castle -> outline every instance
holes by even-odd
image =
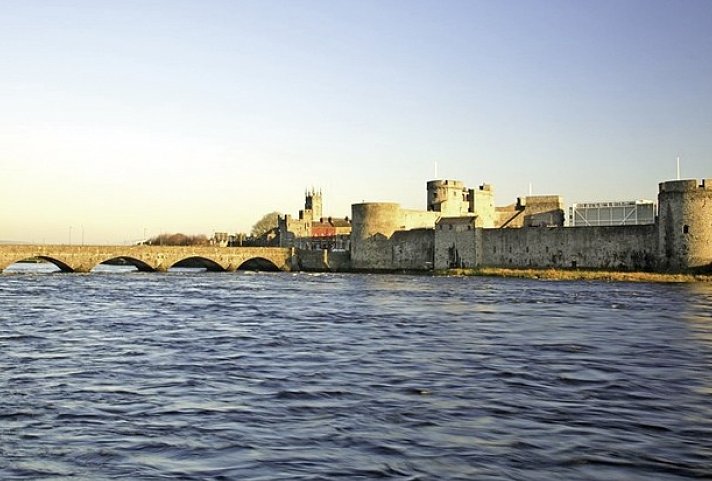
[[[397,203],[361,203],[352,205],[352,230],[350,240],[350,270],[427,270],[459,267],[574,268],[676,271],[712,269],[712,179],[667,181],[659,184],[658,217],[651,224],[584,227],[565,227],[563,204],[560,196],[527,196],[506,207],[495,207],[492,186],[485,184],[476,189],[467,189],[462,182],[454,180],[435,180],[427,183],[427,207],[425,211],[403,209]]]

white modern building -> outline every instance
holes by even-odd
[[[653,201],[645,200],[637,200],[635,201],[601,202],[589,203],[575,203],[569,209],[569,226],[573,227],[636,225],[655,224],[656,206]]]

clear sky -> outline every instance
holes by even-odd
[[[563,195],[565,203],[606,200],[655,199],[658,181],[676,178],[675,158],[680,155],[683,178],[712,177],[712,0],[373,1],[167,0],[0,0],[0,240],[66,242],[71,229],[74,242],[119,243],[165,232],[203,233],[247,231],[263,213],[276,210],[297,215],[306,186],[323,189],[326,215],[349,216],[351,202],[396,201],[408,208],[425,208],[425,182],[436,177],[462,180],[469,186],[493,183],[498,206],[528,193]]]

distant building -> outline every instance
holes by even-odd
[[[559,227],[564,226],[565,214],[563,200],[561,196],[555,195],[537,195],[517,198],[516,203],[501,207],[496,207],[497,220],[494,227],[503,228],[542,227]]]
[[[305,192],[305,205],[304,209],[299,211],[298,218],[294,218],[290,215],[286,215],[278,217],[278,245],[281,247],[295,247],[295,240],[301,238],[310,237],[312,232],[312,222],[320,220],[322,213],[322,194],[313,189]]]
[[[224,232],[215,232],[212,239],[209,240],[210,245],[221,247],[227,247],[229,244],[230,237],[228,233]]]
[[[310,250],[348,250],[350,246],[351,222],[348,217],[342,218],[322,217],[322,193],[313,189],[305,192],[305,208],[299,211],[299,216],[296,220],[289,215],[280,216],[278,220],[277,238],[279,247],[293,247]]]
[[[235,247],[242,246],[246,239],[245,234],[229,234],[225,232],[215,232],[213,236],[209,241],[209,245],[219,247]]]
[[[605,202],[585,203],[576,203],[571,206],[569,210],[569,226],[574,227],[606,226],[629,225],[646,225],[655,223],[655,202],[646,200],[638,200],[634,201]]]
[[[333,250],[348,250],[350,246],[351,222],[348,217],[341,219],[322,218],[317,222],[312,222],[312,226],[311,235],[295,239],[294,247],[311,250],[318,250],[322,249]]]

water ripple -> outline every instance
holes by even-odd
[[[329,480],[333,479],[456,480],[661,480],[712,479],[712,285],[681,286],[359,275],[169,273],[162,275],[107,270],[87,276],[21,273],[0,275],[0,480],[166,480]]]

